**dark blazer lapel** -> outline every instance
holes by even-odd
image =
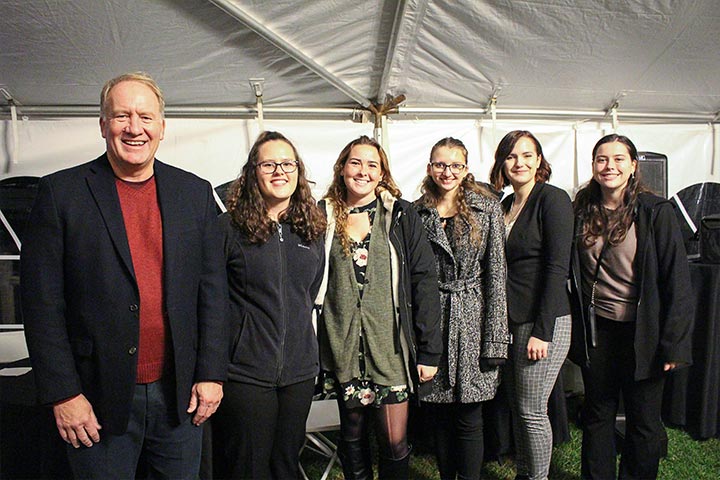
[[[176,278],[174,270],[182,260],[183,252],[178,252],[176,248],[178,244],[177,240],[181,237],[182,226],[188,222],[188,214],[184,203],[175,197],[178,193],[174,183],[170,177],[173,173],[167,166],[156,159],[154,165],[154,172],[158,197],[158,202],[161,214],[163,234],[163,265],[165,278]],[[174,284],[165,282],[166,298],[171,298]]]
[[[91,164],[86,180],[92,195],[95,200],[103,218],[106,227],[118,253],[130,274],[134,277],[134,271],[121,208],[115,185],[115,176],[105,153]]]
[[[506,239],[506,243],[511,243],[514,239],[516,230],[522,230],[522,228],[519,229],[515,228],[519,225],[527,225],[531,221],[535,221],[533,216],[530,212],[535,212],[535,203],[536,203],[544,184],[543,182],[536,182],[531,191],[524,206],[518,216],[516,217],[514,225]],[[515,194],[509,195],[505,201],[508,201],[508,211],[511,209]]]
[[[518,224],[518,220],[522,215],[523,212],[519,212],[521,213],[515,219],[515,223],[510,231],[506,236],[506,256],[512,249],[512,241],[516,235],[514,235],[517,229],[515,228]],[[504,216],[511,211],[514,200],[515,194],[511,193],[503,199],[502,203]],[[526,203],[525,207],[528,205]],[[525,208],[522,209],[525,210]]]

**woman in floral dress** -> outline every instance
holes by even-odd
[[[433,380],[442,348],[439,327],[440,314],[438,288],[434,258],[419,217],[409,202],[400,199],[400,193],[390,173],[386,154],[375,140],[363,136],[351,142],[344,148],[334,166],[334,179],[321,205],[328,217],[326,240],[326,274],[316,303],[323,305],[319,325],[321,367],[328,372],[329,382],[338,395],[341,423],[340,455],[346,479],[372,479],[372,471],[368,436],[370,423],[374,424],[378,445],[380,478],[407,478],[410,449],[407,440],[408,398],[421,384]]]

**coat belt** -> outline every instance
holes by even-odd
[[[459,339],[461,332],[457,325],[459,317],[463,315],[464,293],[469,290],[478,288],[482,288],[482,280],[477,276],[476,278],[460,279],[447,282],[440,282],[439,287],[440,291],[449,294],[450,309],[449,313],[448,332],[448,348],[452,345],[459,346]],[[455,387],[457,372],[457,365],[458,359],[462,353],[458,350],[455,355],[448,354],[448,378],[451,388]]]
[[[451,293],[459,292],[468,290],[472,288],[478,288],[482,286],[482,282],[480,278],[472,278],[468,279],[463,279],[455,280],[447,282],[441,282],[439,285],[439,289],[444,292]]]

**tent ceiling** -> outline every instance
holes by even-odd
[[[165,92],[169,112],[190,107],[251,113],[256,100],[248,79],[264,78],[263,104],[268,110],[337,109],[349,110],[401,94],[408,97],[401,111],[420,114],[431,110],[483,112],[495,93],[499,110],[603,112],[618,100],[620,115],[625,112],[712,121],[720,109],[720,3],[716,0],[632,0],[628,1],[558,0],[370,0],[268,1],[252,0],[4,0],[0,6],[0,85],[26,113],[69,112],[96,113],[99,92],[105,80],[125,71],[146,70],[156,78]],[[9,111],[1,97],[2,112]]]

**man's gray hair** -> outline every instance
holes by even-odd
[[[101,92],[100,100],[101,116],[105,119],[107,112],[107,107],[108,97],[111,89],[118,84],[125,81],[132,81],[141,83],[149,87],[156,96],[159,103],[160,113],[164,118],[164,111],[165,103],[163,94],[160,88],[153,78],[148,74],[144,72],[134,72],[130,73],[126,73],[116,77],[106,82]]]

